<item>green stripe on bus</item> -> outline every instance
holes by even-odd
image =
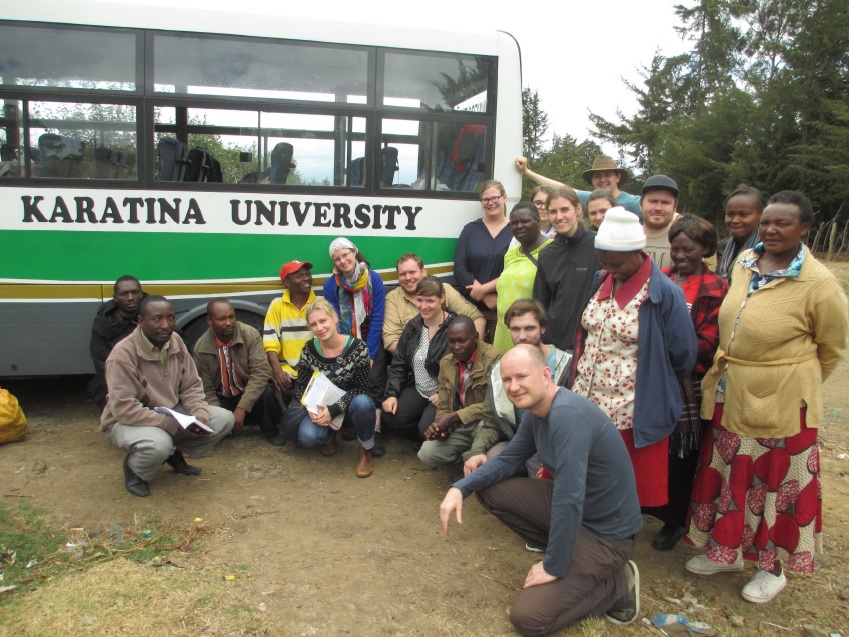
[[[283,264],[292,260],[313,262],[315,274],[329,272],[333,267],[327,250],[333,237],[310,235],[274,235],[163,233],[46,231],[2,231],[4,248],[0,253],[0,276],[9,279],[64,281],[113,281],[119,276],[129,273],[142,280],[179,281],[253,278],[275,276]],[[453,262],[456,239],[424,238],[351,237],[374,269],[393,269],[400,254],[411,252],[419,254],[426,264]]]

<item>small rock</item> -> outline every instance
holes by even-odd
[[[90,625],[94,624],[96,620],[96,616],[92,615],[87,615],[79,617],[79,623],[82,625]]]
[[[267,612],[268,608],[267,604],[263,602],[257,605],[257,610],[261,612]]]
[[[815,625],[808,624],[803,626],[803,629],[802,633],[803,637],[828,637],[828,633],[824,630]]]
[[[113,523],[109,525],[109,540],[113,542],[119,542],[123,541],[124,533],[122,526],[118,524]]]
[[[731,626],[735,628],[742,628],[744,625],[744,620],[741,616],[733,615],[729,619]]]

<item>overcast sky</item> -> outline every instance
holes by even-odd
[[[303,17],[323,17],[341,21],[383,23],[396,26],[444,27],[453,30],[502,30],[510,32],[518,41],[522,50],[523,84],[539,92],[542,108],[550,115],[550,133],[570,134],[581,140],[589,137],[589,111],[613,120],[618,109],[631,116],[636,110],[637,104],[622,78],[640,84],[639,68],[648,65],[657,49],[667,56],[687,49],[673,28],[679,24],[671,0],[559,2],[546,2],[493,0],[487,3],[452,0],[317,0],[283,3],[278,0],[180,0],[179,6],[196,6],[199,11],[213,7],[243,12],[271,13]],[[174,6],[174,0],[106,0],[112,2],[166,6]]]

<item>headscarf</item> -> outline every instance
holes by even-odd
[[[338,303],[340,311],[340,332],[345,333],[358,338],[365,339],[368,333],[368,327],[372,306],[372,287],[370,273],[367,264],[357,261],[350,280],[346,279],[338,269],[334,267],[333,273],[337,286]],[[333,240],[330,245],[329,251],[331,258],[338,250],[345,249],[354,250],[355,258],[359,251],[351,241],[342,236]]]

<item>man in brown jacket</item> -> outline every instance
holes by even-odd
[[[274,385],[270,383],[273,373],[264,349],[262,337],[256,329],[236,320],[235,309],[227,299],[219,298],[209,302],[207,306],[207,321],[210,327],[199,339],[194,347],[194,356],[202,382],[206,400],[209,405],[219,406],[233,412],[235,421],[233,432],[239,434],[246,421],[258,424],[262,433],[273,445],[285,444],[285,438],[278,435],[278,428],[283,409],[282,398]]]
[[[186,475],[197,475],[201,470],[186,463],[182,451],[197,459],[233,430],[234,414],[219,407],[210,406],[204,401],[203,387],[194,362],[181,338],[175,334],[175,314],[171,303],[163,296],[148,296],[141,302],[138,329],[114,347],[106,362],[107,402],[101,418],[101,429],[113,444],[127,452],[123,465],[125,486],[131,494],[142,497],[150,494],[148,482],[157,472],[160,465],[167,462],[176,472]],[[156,407],[164,407],[193,417],[208,429],[193,423],[183,428],[174,416],[155,411]]]
[[[501,352],[479,339],[474,322],[467,316],[460,315],[452,319],[447,331],[447,343],[451,353],[441,360],[438,377],[438,403],[435,421],[425,432],[425,440],[418,454],[419,459],[425,464],[432,467],[453,465],[462,462],[462,454],[470,448],[480,424],[483,413],[483,404],[492,367],[500,358]]]

